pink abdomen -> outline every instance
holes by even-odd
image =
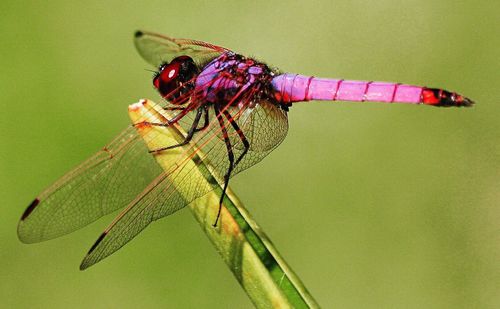
[[[366,101],[375,102],[422,104],[438,106],[470,106],[473,102],[466,98],[455,93],[449,92],[444,90],[396,83],[383,82],[317,78],[310,76],[286,73],[275,77],[272,82],[275,92],[275,96],[281,103],[290,104],[296,102],[314,100],[332,100],[351,101],[362,102]]]

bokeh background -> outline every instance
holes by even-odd
[[[263,60],[283,70],[324,77],[392,81],[433,86],[458,91],[478,101],[473,109],[439,109],[430,107],[368,103],[314,102],[298,104],[290,110],[290,131],[286,141],[263,162],[232,180],[232,187],[318,302],[326,308],[498,308],[500,304],[500,142],[500,57],[499,1],[341,1],[279,2],[257,1],[145,1],[133,4],[120,1],[2,1],[0,5],[0,99],[2,119],[0,123],[0,192],[2,208],[0,219],[0,307],[87,308],[148,308],[161,307],[248,308],[252,305],[186,209],[153,224],[129,245],[85,272],[77,270],[81,259],[113,216],[109,216],[73,234],[40,244],[24,245],[17,240],[16,227],[21,212],[38,193],[72,167],[92,154],[128,125],[127,105],[143,97],[158,99],[152,87],[150,67],[138,56],[131,41],[134,30],[143,29],[211,42]]]

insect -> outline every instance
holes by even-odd
[[[223,189],[221,203],[231,177],[259,162],[284,140],[288,129],[287,113],[294,102],[317,100],[421,104],[442,107],[465,107],[473,105],[473,101],[456,93],[440,89],[394,83],[321,78],[281,72],[265,64],[222,47],[199,41],[173,38],[151,32],[137,31],[135,35],[135,46],[144,59],[157,68],[152,83],[163,99],[162,107],[176,115],[162,123],[149,122],[153,126],[169,126],[175,123],[181,125],[187,133],[183,142],[149,151],[133,126],[127,128],[103,149],[65,175],[39,195],[25,210],[18,225],[18,236],[24,243],[34,243],[58,237],[78,229],[113,211],[124,208],[96,241],[80,265],[80,269],[85,269],[113,253],[127,243],[153,221],[171,214],[210,191],[210,188],[189,177],[189,171],[182,163],[202,149],[206,155],[205,160],[213,167],[217,180]],[[154,155],[179,147],[184,148],[172,168],[165,171],[155,162]],[[180,195],[170,181],[176,177],[187,193]]]

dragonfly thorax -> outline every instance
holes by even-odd
[[[202,93],[205,100],[210,103],[229,103],[236,106],[241,101],[237,98],[245,98],[249,91],[253,92],[253,97],[257,97],[266,93],[271,86],[271,81],[274,75],[270,68],[265,64],[232,52],[227,52],[218,57],[204,67],[196,81],[195,92]]]
[[[162,97],[166,99],[172,104],[179,105],[183,104],[189,100],[189,94],[193,87],[193,80],[199,71],[192,58],[185,56],[181,56],[174,59],[169,63],[165,63],[160,66],[158,71],[153,78],[153,85],[158,90]]]

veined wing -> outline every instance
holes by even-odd
[[[135,199],[120,214],[98,239],[82,262],[80,268],[85,269],[113,253],[132,239],[153,221],[169,215],[182,208],[195,199],[201,197],[221,184],[224,175],[227,171],[229,164],[226,146],[223,140],[222,128],[213,115],[209,126],[204,132],[200,132],[192,143],[181,148],[176,148],[167,151],[176,151],[180,153],[171,168],[159,176]],[[274,149],[285,138],[288,127],[286,112],[269,102],[263,101],[255,104],[246,104],[246,108],[240,110],[229,105],[222,109],[221,115],[225,109],[236,119],[240,129],[248,135],[251,146],[247,154],[235,168],[232,176],[260,161]],[[227,132],[232,143],[232,150],[236,158],[242,153],[244,148],[237,131],[225,118],[223,126]],[[202,162],[209,165],[210,173],[206,170],[202,173],[204,177],[193,177],[193,173],[198,173],[204,169],[200,167]],[[158,122],[159,118],[150,118],[152,122]],[[150,137],[149,143],[154,141],[155,137]],[[246,100],[254,99],[251,94]]]
[[[171,38],[167,36],[147,31],[137,31],[135,34],[134,43],[140,55],[149,63],[158,68],[163,63],[170,62],[176,57],[185,55],[191,57],[199,67],[223,53],[229,51],[228,49],[222,47],[196,40]]]
[[[65,175],[39,195],[24,212],[18,225],[18,236],[21,241],[27,243],[38,242],[58,237],[83,227],[105,215],[127,205],[137,195],[156,177],[163,171],[148,152],[146,146],[134,127],[129,127],[114,139],[110,144]]]
[[[101,150],[56,181],[56,182],[42,192],[25,210],[18,225],[18,238],[25,243],[35,243],[59,237],[79,229],[112,212],[127,205],[147,187],[154,179],[164,172],[149,152],[143,140],[138,134],[136,128],[130,126]],[[195,98],[196,94],[190,93],[189,96]],[[191,115],[187,115],[186,120]]]

